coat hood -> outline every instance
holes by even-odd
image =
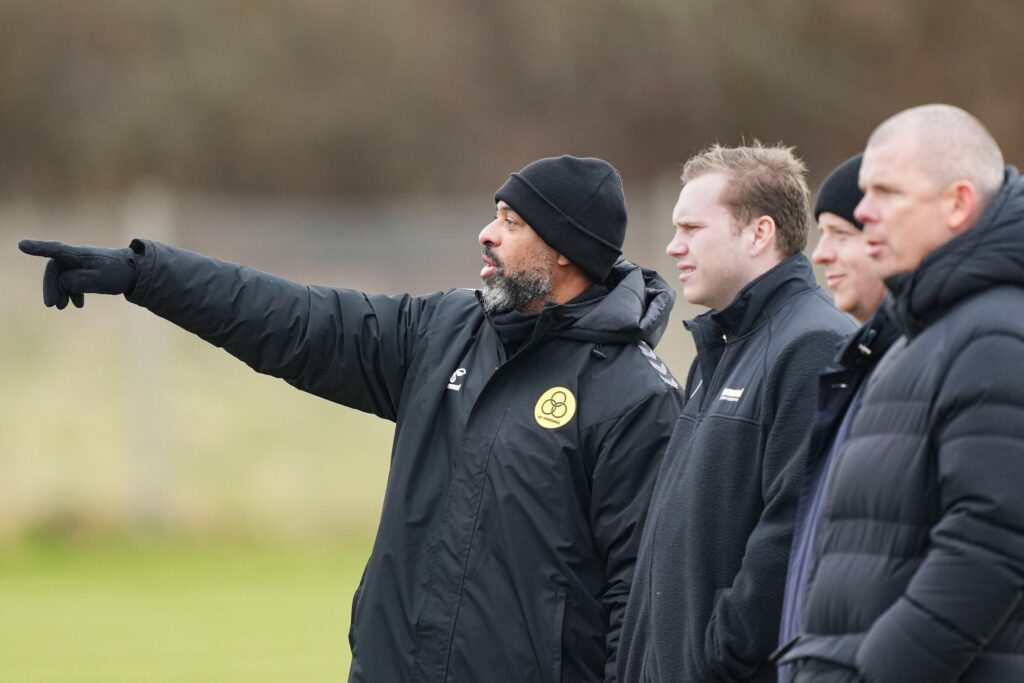
[[[913,336],[942,316],[959,302],[981,291],[1000,285],[1024,286],[1024,181],[1015,167],[1007,166],[1003,186],[976,226],[936,249],[925,258],[916,270],[889,278],[885,283],[893,295],[894,314],[908,336]]]
[[[638,266],[622,258],[615,263],[605,283],[610,291],[595,304],[582,303],[578,306],[571,304],[549,307],[545,312],[559,310],[556,335],[596,343],[634,343],[643,341],[653,348],[661,338],[667,326],[676,294],[657,272]]]

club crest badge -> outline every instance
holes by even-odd
[[[542,393],[535,406],[534,413],[537,422],[542,428],[553,429],[566,425],[574,416],[576,407],[576,399],[570,390],[564,387],[553,387]]]

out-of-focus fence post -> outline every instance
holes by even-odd
[[[132,473],[132,521],[144,530],[157,531],[166,528],[169,522],[170,493],[173,473],[168,440],[169,405],[166,369],[168,358],[168,331],[166,324],[149,314],[126,317],[126,387],[125,442],[128,446]],[[142,237],[164,242],[173,242],[175,231],[174,196],[164,185],[154,182],[145,182],[137,185],[124,197],[120,213],[121,230],[125,245],[133,238]]]

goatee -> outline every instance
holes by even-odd
[[[552,279],[550,271],[507,273],[501,259],[489,249],[484,249],[484,255],[493,262],[497,270],[489,280],[485,280],[482,289],[482,302],[485,312],[489,315],[499,314],[514,310],[524,310],[546,300],[552,291]]]

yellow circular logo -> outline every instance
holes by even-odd
[[[561,427],[568,423],[575,414],[576,404],[575,398],[570,390],[564,387],[553,387],[542,394],[535,405],[534,413],[537,423],[542,427],[549,429]]]

